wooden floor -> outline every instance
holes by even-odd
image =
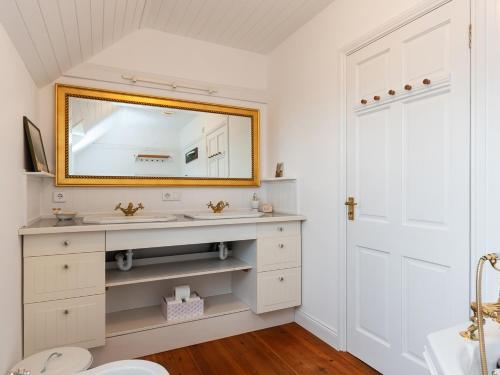
[[[380,374],[347,352],[338,352],[296,324],[289,324],[200,344],[148,356],[143,358],[163,365],[171,375],[303,375],[326,374],[345,375]]]

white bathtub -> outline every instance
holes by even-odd
[[[125,360],[123,361],[118,361],[110,363],[79,373],[82,375],[169,375],[166,369],[162,367],[162,366],[152,362],[140,360]]]
[[[478,342],[467,340],[459,336],[459,332],[464,330],[468,327],[470,323],[466,323],[430,334],[427,338],[424,355],[430,371],[431,375],[480,375],[480,358]],[[500,356],[500,325],[488,321],[485,327],[485,337],[489,374],[496,367],[496,363]]]

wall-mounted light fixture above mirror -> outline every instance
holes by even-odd
[[[56,84],[56,184],[72,186],[166,186],[258,186],[260,182],[259,171],[259,111],[254,109],[165,98]]]

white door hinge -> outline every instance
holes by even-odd
[[[469,36],[469,47],[471,50],[472,44],[472,24],[469,24],[469,29],[468,27],[469,34],[468,32]]]

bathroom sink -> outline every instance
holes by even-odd
[[[174,221],[177,220],[177,217],[173,215],[162,215],[148,215],[126,216],[111,215],[107,216],[97,215],[85,216],[82,221],[87,224],[111,224],[134,223],[164,222]]]
[[[215,213],[210,212],[206,213],[185,214],[186,217],[194,219],[203,220],[229,219],[246,218],[255,218],[260,217],[264,215],[264,213],[251,211],[227,211],[229,212]]]

